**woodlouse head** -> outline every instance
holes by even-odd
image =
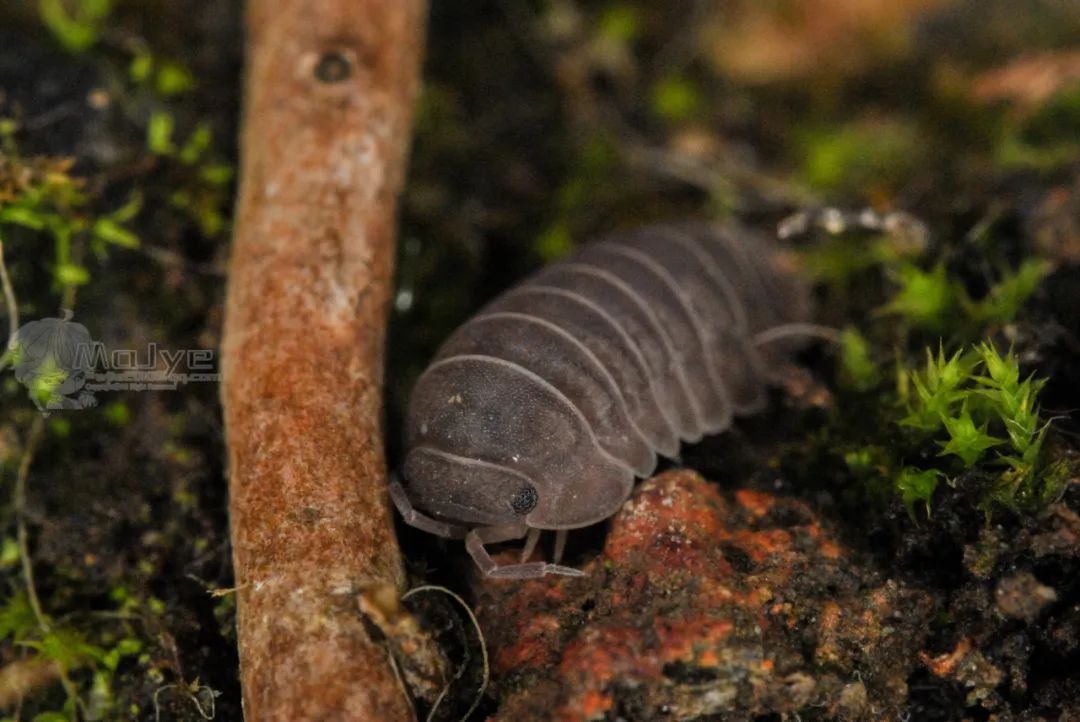
[[[526,516],[536,508],[540,497],[535,485],[525,476],[507,467],[454,455],[420,445],[409,452],[403,470],[405,485],[411,501],[417,508],[454,523],[484,525],[521,524],[526,522]]]

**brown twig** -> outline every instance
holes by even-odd
[[[381,583],[402,584],[403,573],[386,498],[381,416],[383,347],[392,268],[396,198],[402,185],[422,43],[423,0],[248,0],[249,43],[240,194],[230,271],[223,352],[223,398],[229,454],[232,536],[238,599],[238,629],[245,714],[252,720],[407,720],[413,717],[383,647],[370,637],[355,608],[357,591]]]

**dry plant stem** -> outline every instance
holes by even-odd
[[[0,238],[0,287],[2,287],[3,296],[9,319],[9,324],[8,347],[14,341],[19,325],[19,312],[17,303],[4,258],[4,247],[2,238]],[[6,355],[7,350],[6,346],[4,352]]]
[[[52,629],[48,616],[44,613],[36,588],[32,561],[29,550],[29,535],[26,523],[27,480],[37,448],[43,438],[45,427],[44,416],[35,417],[28,432],[13,488],[12,506],[16,517],[16,540],[28,602],[39,628],[44,635]],[[45,684],[50,675],[61,680],[67,694],[82,708],[82,703],[76,688],[64,669],[57,665],[49,665],[51,675],[29,673],[30,666],[20,667],[23,661],[11,663],[0,675],[2,679],[0,697],[17,689],[21,683]],[[16,337],[19,326],[18,304],[6,265],[3,242],[0,238],[0,285],[9,322],[8,340],[3,354],[1,367],[7,363],[10,348]],[[74,287],[68,289],[63,298],[63,307],[70,308],[74,303]],[[10,702],[0,702],[0,709],[8,706]],[[21,702],[21,694],[15,697],[15,702]],[[5,676],[7,670],[11,670],[11,676]]]
[[[13,490],[12,505],[16,519],[16,540],[28,603],[42,634],[48,634],[51,629],[51,623],[42,606],[37,592],[32,561],[29,548],[29,536],[26,519],[27,482],[35,454],[44,434],[45,427],[44,416],[36,415],[30,427],[16,474]],[[27,683],[26,692],[30,692],[36,686],[43,686],[50,679],[59,678],[69,698],[74,699],[82,709],[82,702],[77,689],[64,668],[58,665],[51,666],[52,674],[23,674],[31,667],[17,667],[23,662],[14,662],[9,668],[17,671],[9,678],[0,673],[4,686],[0,697],[15,695],[14,702],[21,702],[23,694],[16,694],[20,683]],[[1,702],[0,709],[6,708],[11,702]],[[4,266],[2,256],[0,256],[0,269]]]
[[[396,198],[402,186],[421,51],[424,5],[418,0],[248,0],[248,53],[240,194],[230,269],[223,349],[223,396],[230,470],[231,526],[238,601],[238,631],[244,706],[248,720],[409,720],[413,718],[383,645],[370,637],[356,609],[357,591],[378,583],[402,586],[403,572],[387,500],[381,423],[383,350],[393,259]]]
[[[27,598],[39,627],[44,632],[50,631],[50,623],[42,608],[36,589],[34,578],[32,562],[29,551],[29,538],[26,522],[26,487],[30,469],[35,453],[44,433],[44,418],[39,414],[34,419],[29,430],[16,476],[13,494],[13,507],[16,515],[17,531],[17,541]]]

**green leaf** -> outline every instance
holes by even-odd
[[[848,238],[830,236],[818,242],[797,249],[800,267],[811,277],[831,285],[840,284],[855,275],[878,264],[879,260],[874,253],[868,252],[864,246],[853,244]]]
[[[935,358],[930,349],[926,350],[927,358],[925,371],[913,371],[908,375],[900,374],[899,395],[906,400],[907,414],[899,423],[931,433],[941,427],[944,419],[953,416],[953,409],[966,400],[968,393],[960,387],[970,376],[977,359],[958,351],[946,360],[943,349],[941,345]]]
[[[938,329],[944,326],[948,315],[956,304],[957,296],[954,284],[948,279],[944,265],[939,264],[929,271],[923,271],[913,264],[905,263],[896,270],[895,275],[898,291],[889,302],[882,308],[882,312],[899,315],[914,326],[929,329]]]
[[[544,261],[552,261],[563,257],[570,253],[573,247],[573,242],[570,231],[565,224],[557,224],[544,231],[536,240],[534,246],[537,252]]]
[[[99,38],[102,25],[112,9],[112,0],[75,0],[71,3],[74,12],[70,13],[62,0],[39,0],[39,14],[43,22],[64,48],[72,52],[82,52],[94,45]]]
[[[1000,389],[1011,390],[1017,388],[1019,380],[1019,365],[1014,353],[1010,348],[1005,357],[1001,356],[993,345],[987,342],[983,342],[976,346],[976,351],[981,359],[989,377],[979,377],[982,382]]]
[[[878,366],[871,358],[869,345],[866,339],[854,328],[846,328],[841,332],[840,341],[840,346],[842,377],[851,387],[861,391],[867,390],[875,386],[880,379],[880,372]]]
[[[949,441],[942,445],[941,455],[956,455],[962,460],[966,468],[971,468],[983,455],[986,450],[1005,442],[986,433],[986,423],[981,427],[977,427],[966,407],[957,418],[943,418],[944,425],[950,437]]]
[[[70,419],[62,417],[54,417],[49,420],[49,427],[50,431],[54,436],[65,439],[70,437],[71,429],[71,424]]]
[[[177,150],[173,142],[173,136],[175,121],[172,115],[166,111],[155,111],[149,119],[147,135],[147,145],[149,150],[156,155],[171,155]]]
[[[863,118],[838,126],[834,124],[818,128],[806,128],[798,135],[799,155],[803,159],[801,172],[805,182],[817,189],[866,193],[867,188],[894,187],[900,184],[917,166],[925,145],[920,129],[915,124],[893,119]]]
[[[26,206],[13,204],[0,209],[0,222],[18,225],[34,230],[42,230],[47,226],[47,221],[39,209]]]
[[[0,568],[10,568],[19,563],[21,554],[16,540],[10,537],[5,537],[0,546]]]
[[[910,467],[904,467],[895,481],[896,488],[911,517],[915,520],[915,502],[923,502],[926,506],[927,513],[929,516],[931,499],[943,475],[939,470],[921,470]]]
[[[142,195],[139,191],[133,191],[130,195],[128,200],[125,204],[109,214],[109,218],[119,223],[127,223],[133,220],[138,214],[142,207],[143,200]]]
[[[37,714],[33,717],[31,722],[70,722],[70,717],[65,713],[54,711],[48,711]]]
[[[632,41],[640,34],[641,24],[637,8],[630,4],[619,4],[606,9],[600,17],[598,25],[599,34],[603,37],[623,43]]]
[[[37,365],[33,379],[28,382],[28,392],[36,399],[43,404],[48,403],[54,396],[57,389],[68,379],[68,372],[58,364],[54,355],[50,354]]]
[[[208,184],[217,186],[224,185],[230,182],[234,175],[234,170],[229,164],[209,164],[202,167],[199,172],[199,177]]]
[[[652,96],[652,107],[654,112],[663,119],[673,122],[687,120],[698,112],[702,104],[700,89],[688,79],[678,76],[671,76],[661,80],[653,87]]]
[[[139,236],[124,228],[111,218],[100,218],[93,224],[92,231],[93,237],[106,243],[132,249],[138,248],[140,244]]]
[[[146,82],[149,78],[152,72],[154,62],[151,54],[144,51],[139,51],[133,58],[128,67],[128,76],[134,82],[140,84]]]
[[[115,701],[112,686],[112,670],[97,670],[93,675],[89,693],[85,701],[85,717],[89,720],[103,720],[108,718],[108,713],[114,707]]]
[[[0,609],[0,639],[5,639],[12,636],[19,642],[25,635],[37,629],[37,621],[32,608],[26,595],[20,591],[11,595]]]
[[[141,652],[143,645],[140,640],[133,638],[126,638],[121,640],[111,649],[106,652],[103,659],[104,666],[108,669],[114,671],[124,657],[134,656]]]
[[[193,165],[201,158],[212,142],[212,132],[210,126],[206,123],[200,123],[192,133],[180,151],[178,157],[181,162],[187,165]]]
[[[196,83],[193,75],[182,64],[172,61],[162,61],[157,72],[156,83],[157,90],[163,97],[168,97],[188,91],[195,87]]]
[[[101,662],[105,656],[105,651],[99,647],[88,642],[82,632],[68,628],[55,628],[50,631],[40,640],[27,641],[22,644],[35,649],[43,656],[58,663],[63,669],[68,670],[76,668],[90,662]]]
[[[1026,259],[1014,273],[1006,275],[1001,281],[991,288],[986,297],[970,309],[970,314],[983,323],[1005,323],[1015,319],[1025,304],[1051,270],[1052,266],[1049,262],[1041,259]]]
[[[115,426],[122,427],[130,424],[131,418],[131,412],[127,404],[120,400],[116,400],[106,405],[102,408],[102,413],[109,422]]]
[[[71,263],[61,263],[56,266],[54,270],[54,277],[57,283],[62,287],[77,286],[84,285],[89,282],[89,273],[87,269],[79,265]]]

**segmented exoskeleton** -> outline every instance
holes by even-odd
[[[727,429],[734,416],[757,412],[766,402],[766,387],[786,363],[793,348],[790,337],[809,316],[809,294],[782,252],[770,239],[737,225],[660,225],[618,234],[583,246],[567,259],[548,266],[492,301],[447,340],[413,389],[409,411],[403,481],[390,484],[393,499],[408,523],[444,537],[465,538],[469,552],[488,576],[513,577],[580,573],[558,563],[567,531],[611,517],[630,494],[635,478],[652,474],[659,455],[674,457],[681,445]],[[496,566],[483,545],[528,536],[522,564]],[[557,530],[555,563],[524,562],[544,529]]]

